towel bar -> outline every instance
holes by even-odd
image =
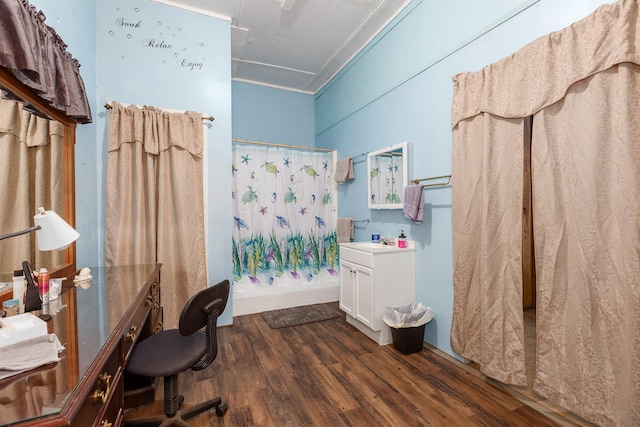
[[[451,179],[452,175],[444,175],[440,176],[425,178],[416,179],[409,181],[415,184],[418,184],[422,181],[432,180],[439,179],[447,179],[447,181],[445,182],[430,184],[423,184],[422,186],[423,188],[428,187],[440,186],[444,186],[448,185],[451,181]]]

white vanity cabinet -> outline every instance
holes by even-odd
[[[347,321],[379,344],[384,345],[392,342],[390,329],[383,321],[384,309],[388,306],[396,306],[410,303],[415,300],[415,247],[414,242],[408,242],[408,248],[401,248],[365,242],[359,242],[340,244],[340,307],[346,314]]]

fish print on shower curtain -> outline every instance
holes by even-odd
[[[233,227],[232,253],[234,273],[234,292],[338,281],[338,264],[336,187],[333,175],[333,154],[329,152],[314,151],[282,147],[235,143],[233,147],[232,169]]]

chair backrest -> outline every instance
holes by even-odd
[[[181,313],[179,321],[179,331],[184,337],[192,334],[207,326],[208,317],[211,313],[217,318],[225,309],[228,299],[230,288],[230,283],[227,279],[213,286],[205,289],[194,295],[185,305]]]

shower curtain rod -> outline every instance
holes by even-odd
[[[212,116],[208,116],[208,117],[203,114],[202,120],[214,121],[216,119]],[[106,103],[104,107],[108,110],[112,109],[113,108],[111,104],[107,103]]]
[[[299,149],[313,151],[332,152],[336,149],[319,148],[315,147],[299,146],[267,142],[238,139],[232,139],[232,142],[243,143],[248,144],[259,145],[263,145],[267,146],[288,148]]]
[[[417,184],[422,181],[432,180],[439,179],[445,179],[446,177],[447,181],[446,182],[431,184],[423,184],[422,186],[423,188],[428,187],[441,186],[445,186],[449,184],[451,180],[452,175],[441,175],[443,176],[439,176],[426,178],[415,179],[411,180],[412,183]]]

